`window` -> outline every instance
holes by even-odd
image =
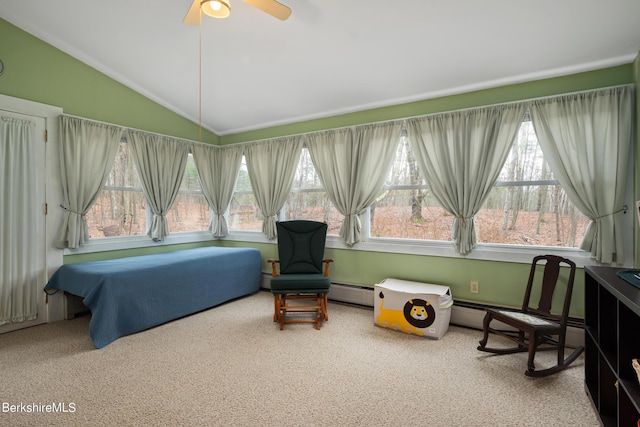
[[[229,215],[228,220],[228,225],[230,230],[239,231],[261,231],[263,218],[259,211],[251,185],[245,158],[243,155],[233,196],[228,211]]]
[[[579,247],[589,221],[569,200],[566,194],[555,178],[549,166],[545,161],[530,119],[522,123],[514,143],[496,184],[490,193],[483,207],[476,217],[477,242],[542,246]]]
[[[97,238],[117,236],[133,236],[146,234],[146,201],[139,178],[126,142],[121,142],[111,171],[104,188],[96,202],[86,216],[90,238]]]
[[[307,149],[303,148],[298,166],[295,173],[291,191],[280,213],[280,220],[304,219],[327,222],[329,226],[328,234],[338,234],[341,226],[343,216],[338,212],[330,201],[320,182],[319,177],[316,172]],[[252,189],[244,156],[243,156],[234,193],[229,210],[229,229],[236,231],[252,231],[261,232],[263,219],[256,202]]]
[[[407,135],[403,134],[398,145],[395,159],[382,192],[370,209],[370,237],[431,240],[450,240],[453,217],[442,208],[428,190],[425,181],[413,156]]]
[[[531,121],[527,120],[522,123],[508,158],[494,187],[475,219],[477,239],[478,243],[492,243],[540,246],[579,247],[589,220],[575,208],[559,185],[544,158],[536,137]],[[401,139],[396,156],[383,191],[370,211],[371,237],[449,241],[454,217],[444,210],[430,193],[411,152],[408,139],[405,134]]]
[[[319,177],[315,170],[309,153],[307,148],[303,148],[301,154],[300,161],[296,170],[290,194],[283,209],[281,216],[284,220],[304,219],[325,222],[328,224],[328,234],[338,235],[342,222],[343,217],[332,204],[323,188]]]
[[[191,153],[189,153],[185,169],[185,173],[182,180],[179,192],[173,205],[166,217],[167,219],[169,231],[173,233],[178,232],[200,231],[208,229],[210,220],[210,209],[205,197],[200,183],[196,166]]]
[[[106,237],[146,235],[147,225],[151,218],[146,208],[146,200],[133,159],[126,142],[122,141],[120,145],[111,171],[104,188],[94,205],[86,216],[90,238],[101,238]],[[173,206],[167,215],[168,224],[170,232],[200,231],[208,229],[209,219],[209,209],[199,182],[196,167],[190,153],[179,193]]]
[[[544,248],[550,253],[560,253],[588,259],[588,254],[578,250],[589,222],[569,200],[544,158],[531,122],[526,118],[522,123],[496,183],[474,219],[478,246],[470,258],[483,259],[530,261],[532,252]],[[405,133],[400,139],[386,182],[376,201],[362,218],[363,241],[352,248],[360,250],[445,256],[459,256],[452,244],[451,234],[454,217],[443,209],[430,191],[411,150],[410,138]],[[333,238],[328,240],[330,246],[338,248],[348,247],[338,237],[343,218],[329,201],[316,172],[307,149],[303,148],[290,193],[280,215],[280,220],[303,219],[326,221]],[[266,241],[261,233],[262,221],[253,196],[246,166],[243,162],[230,211],[230,227],[233,231],[246,230],[252,233],[231,235],[230,239]]]

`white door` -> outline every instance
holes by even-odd
[[[13,164],[7,165],[8,152],[7,147],[11,144],[10,137],[5,135],[1,141],[6,147],[0,147],[0,165],[4,165],[0,171],[0,194],[20,194],[25,197],[13,197],[14,202],[10,207],[6,199],[1,201],[0,228],[2,236],[0,240],[0,254],[0,266],[4,271],[1,276],[0,286],[6,289],[14,282],[28,283],[28,288],[22,296],[20,291],[11,292],[11,304],[20,304],[23,298],[35,297],[37,313],[35,319],[0,324],[0,333],[7,332],[43,323],[47,321],[43,288],[47,281],[46,204],[45,196],[46,180],[46,118],[0,110],[0,120],[15,119],[31,122],[30,148],[21,156],[25,162],[19,166]],[[36,181],[31,183],[22,174],[25,170]],[[0,296],[5,295],[0,304],[8,305],[6,294],[0,291]],[[16,273],[6,273],[10,266],[23,265],[17,268],[11,267]],[[29,226],[15,227],[16,223],[29,224]],[[26,259],[27,263],[20,262]]]

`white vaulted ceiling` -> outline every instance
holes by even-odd
[[[231,0],[231,17],[222,20],[204,17],[201,28],[185,26],[182,22],[192,0],[27,0],[0,0],[0,17],[60,49],[170,109],[198,123],[199,118],[199,93],[202,88],[202,126],[222,135],[339,114],[623,64],[632,62],[640,49],[640,0],[540,0],[533,2],[515,0],[280,0],[292,9],[291,18],[282,22],[239,0]],[[200,82],[199,41],[202,36],[202,86]]]

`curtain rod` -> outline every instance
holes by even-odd
[[[129,130],[148,133],[164,137],[172,138],[195,144],[201,144],[207,146],[223,147],[230,146],[238,146],[291,137],[299,137],[307,135],[330,131],[349,129],[360,126],[372,125],[405,121],[415,118],[426,117],[453,112],[470,111],[485,108],[550,99],[573,95],[627,87],[634,89],[634,85],[630,83],[626,84],[599,88],[566,93],[506,102],[474,107],[465,108],[412,116],[401,118],[359,124],[306,132],[275,137],[265,138],[231,144],[216,145],[163,134],[129,127],[74,115],[63,113],[63,116],[71,117],[102,124],[120,127],[125,130]]]

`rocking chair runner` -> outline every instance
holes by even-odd
[[[565,347],[566,331],[576,266],[571,260],[553,255],[541,255],[534,258],[532,263],[528,282],[521,311],[515,311],[495,309],[487,309],[483,324],[484,336],[479,343],[478,350],[497,354],[509,354],[519,352],[528,352],[527,376],[540,377],[556,373],[568,367],[585,349],[581,346],[575,349],[569,356],[565,358]],[[569,273],[562,311],[558,316],[551,313],[551,302],[559,277],[561,264],[569,268]],[[534,362],[536,351],[557,350],[557,364],[549,368],[536,370]],[[537,308],[530,307],[530,301],[535,281],[537,266],[544,263],[543,277],[541,283],[540,299]],[[516,343],[517,347],[509,348],[491,348],[486,346],[490,332],[504,337]],[[499,321],[516,329],[515,333],[492,328],[490,325],[493,320]]]
[[[277,222],[278,240],[278,252],[279,260],[267,260],[272,266],[271,291],[274,296],[274,322],[279,321],[281,331],[286,323],[315,323],[319,330],[323,321],[328,320],[327,303],[330,286],[329,271],[329,265],[333,260],[323,258],[326,238],[327,224],[321,222],[302,220]],[[297,313],[312,313],[312,317],[301,318]],[[277,272],[276,264],[280,264],[280,276]]]

